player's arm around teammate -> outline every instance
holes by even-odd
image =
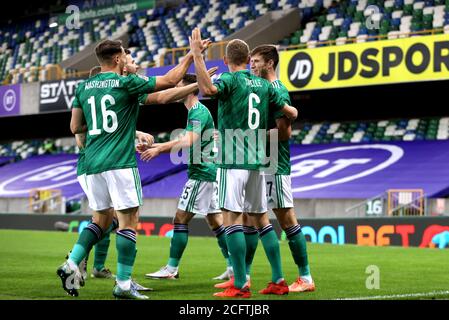
[[[180,86],[176,85],[176,87],[148,94],[145,94],[139,97],[139,102],[143,105],[148,105],[165,104],[177,102],[182,99],[186,97],[190,94],[195,92],[198,88],[198,83],[194,83],[184,86]],[[124,75],[136,74],[140,68],[133,57],[130,50],[125,49],[126,57],[126,64],[123,71]],[[210,76],[214,75],[217,71],[219,67],[214,67],[210,69],[209,68],[208,72]]]
[[[197,76],[199,88],[202,94],[209,97],[217,95],[218,91],[217,87],[212,83],[212,81],[208,75],[206,70],[206,66],[202,54],[205,49],[204,42],[201,38],[201,36],[199,28],[195,28],[192,33],[192,35],[189,39]],[[286,104],[280,111],[289,119],[293,121],[297,118],[298,114],[297,109]],[[224,60],[225,64],[228,65],[227,57],[225,55]],[[275,96],[274,90],[270,94]]]
[[[144,105],[165,104],[177,102],[198,90],[198,83],[193,83],[186,86],[177,87],[153,93],[148,95]],[[214,67],[210,69],[209,68],[208,73],[209,77],[213,76],[217,71],[219,67]]]
[[[158,91],[176,86],[182,79],[187,72],[188,69],[194,60],[193,59],[193,55],[190,51],[181,61],[177,66],[172,69],[166,74],[162,76],[156,76],[156,84],[155,91]],[[202,53],[208,48],[211,43],[212,42],[208,39],[202,41]]]

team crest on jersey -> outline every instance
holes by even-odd
[[[193,119],[189,121],[192,126],[199,126],[201,123],[201,121]]]
[[[137,74],[138,77],[146,81],[150,80],[149,79],[148,77],[143,75]]]

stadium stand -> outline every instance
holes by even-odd
[[[434,118],[408,119],[399,119],[363,121],[333,122],[312,123],[306,122],[300,123],[296,125],[292,133],[290,143],[302,145],[315,144],[344,143],[362,143],[379,142],[402,141],[418,141],[449,140],[449,117],[444,117]],[[72,137],[67,137],[56,139],[40,139],[20,141],[16,141],[0,144],[0,157],[7,157],[22,160],[36,155],[51,154],[74,154],[78,152],[75,141]],[[156,142],[167,142],[170,138],[170,133],[166,132],[154,134]]]
[[[24,127],[35,121],[51,122],[50,130],[35,136],[13,136],[12,127],[3,131],[9,135],[0,140],[0,168],[4,176],[0,184],[26,171],[31,171],[63,161],[76,161],[78,150],[66,124],[67,109],[55,107],[53,116],[45,114],[48,110],[41,108],[39,82],[77,76],[81,70],[63,69],[58,65],[78,54],[90,51],[93,45],[101,39],[118,37],[125,34],[131,50],[141,68],[150,68],[175,64],[185,53],[189,34],[194,26],[199,26],[204,37],[223,44],[234,34],[269,12],[298,7],[301,17],[300,27],[294,33],[284,32],[277,40],[282,50],[328,46],[430,34],[449,33],[449,0],[341,0],[250,0],[246,1],[228,0],[191,0],[176,6],[161,6],[117,16],[113,19],[105,18],[82,21],[79,30],[70,30],[62,25],[49,28],[50,18],[41,18],[28,22],[8,25],[0,29],[0,79],[4,84],[17,83],[33,83],[21,87],[21,114],[28,116],[21,122]],[[299,157],[303,154],[345,146],[356,147],[362,144],[382,143],[400,146],[412,154],[420,148],[429,154],[435,152],[435,157],[425,164],[431,169],[441,165],[437,160],[439,147],[443,150],[449,139],[449,119],[446,113],[427,112],[415,113],[406,109],[412,98],[390,110],[376,113],[378,109],[390,109],[389,104],[381,105],[358,99],[333,101],[337,97],[317,99],[324,94],[315,91],[304,98],[296,91],[291,94],[293,101],[304,110],[303,117],[295,124],[291,139],[292,157]],[[185,166],[161,166],[156,171],[141,174],[147,212],[165,205],[177,198],[186,176]],[[348,183],[346,188],[325,188],[312,193],[303,191],[295,196],[302,199],[351,198],[362,199],[384,191],[397,181],[402,181],[402,186],[419,187],[423,185],[415,174],[400,174],[400,170],[392,171],[390,180],[384,181],[381,173],[372,190],[369,182]],[[168,141],[174,122],[157,128],[153,120],[168,116],[165,111],[155,106],[151,115],[144,110],[145,123],[138,130],[152,130],[157,142]],[[446,195],[445,174],[432,173],[429,179],[437,179],[425,190],[432,195]],[[66,212],[79,210],[79,199],[69,199],[82,192],[79,188],[62,194],[68,197]],[[363,113],[345,118],[335,113],[342,113],[358,103],[365,108],[359,108]],[[373,23],[379,23],[380,28],[371,30],[366,26],[371,13],[369,6],[375,5],[380,12],[372,16]],[[304,188],[308,180],[312,186],[315,180],[300,176],[295,183],[296,188]],[[181,109],[174,120],[177,127],[184,125]],[[416,168],[411,160],[404,164],[411,172]],[[139,170],[149,169],[149,164],[139,162]],[[337,103],[345,108],[328,113]],[[216,104],[204,102],[214,113]],[[371,158],[371,154],[361,154],[361,158]],[[322,110],[323,116],[317,116],[316,110]],[[167,202],[158,201],[156,197],[165,198]],[[151,163],[151,167],[158,168],[158,163]],[[338,212],[344,206],[335,206]],[[59,94],[54,97],[65,101]],[[38,114],[43,117],[33,119]]]
[[[338,2],[330,0],[319,0],[311,7],[303,8],[305,27],[295,32],[281,41],[282,46],[299,45],[314,47],[318,42],[326,42],[320,45],[336,44],[340,45],[349,42],[362,42],[383,39],[394,39],[406,37],[412,35],[438,33],[449,33],[449,2],[442,0],[429,1],[397,0],[379,1],[375,0],[345,1]],[[370,16],[373,24],[377,24],[381,27],[369,29],[365,23]],[[373,12],[371,6],[375,6],[380,10],[371,16]]]
[[[301,10],[303,27],[281,41],[281,46],[305,46],[309,47],[369,41],[380,39],[395,39],[414,35],[436,33],[449,33],[449,0],[388,0],[356,0],[346,1],[318,0],[252,0],[243,2],[234,0],[217,1],[193,0],[174,8],[158,8],[117,16],[115,20],[105,18],[81,22],[80,30],[69,30],[64,26],[50,29],[48,19],[37,20],[31,23],[4,28],[0,32],[0,79],[6,83],[20,83],[46,80],[50,69],[91,44],[101,39],[128,32],[130,41],[130,49],[136,56],[136,61],[144,68],[151,66],[170,65],[184,55],[183,51],[171,51],[170,49],[188,46],[188,32],[195,26],[200,26],[204,37],[208,37],[215,42],[220,42],[226,37],[249,24],[259,17],[270,11],[281,10],[297,7]],[[373,11],[368,7],[375,5],[381,11],[372,16],[372,23],[380,23],[380,28],[368,29],[364,23]],[[70,75],[73,70],[63,70]]]
[[[449,118],[444,117],[438,118],[401,119],[362,121],[310,123],[306,122],[298,124],[292,133],[291,144],[314,144],[375,142],[386,141],[410,141],[433,140],[445,140],[449,139]],[[169,133],[160,133],[155,137],[158,142],[164,142],[169,140]]]
[[[75,144],[72,138],[63,138],[61,139],[40,139],[21,141],[15,141],[7,143],[0,144],[0,157],[7,157],[15,159],[16,161],[26,159],[32,156],[38,155],[49,154],[71,154],[78,153],[78,149]]]

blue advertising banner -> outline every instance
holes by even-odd
[[[292,168],[291,173],[293,193],[295,198],[311,199],[315,198],[330,199],[366,199],[382,193],[389,189],[423,189],[426,196],[433,198],[445,197],[449,195],[449,141],[417,141],[413,142],[399,142],[366,144],[292,145],[291,150],[291,158]],[[0,197],[27,197],[31,188],[52,189],[61,189],[64,196],[71,196],[82,192],[76,178],[76,155],[43,155],[0,167]],[[186,164],[173,164],[168,153],[146,163],[138,160],[138,165],[143,187],[144,198],[179,198],[187,178]]]
[[[388,189],[423,189],[425,194],[429,197],[445,197],[449,192],[449,141],[417,141],[413,142],[404,142],[369,144],[315,145],[302,146],[296,145],[291,147],[292,179],[294,198],[354,198],[362,199],[372,197],[384,192]]]
[[[10,162],[11,159],[6,157],[0,157],[0,164],[4,164],[0,169],[0,197],[28,197],[31,189],[53,189],[61,190],[63,196],[70,197],[79,195],[83,193],[76,176],[76,169],[78,156],[73,154],[63,154],[59,155],[47,155],[35,156],[25,160],[10,164],[5,164]],[[163,154],[150,163],[146,163],[137,158],[140,176],[143,185],[154,182],[181,171],[185,171],[187,166],[183,164],[173,164],[170,160],[170,154]]]
[[[369,144],[338,144],[316,145],[291,145],[291,158],[292,168],[291,173],[293,193],[294,198],[311,199],[315,198],[330,199],[366,199],[380,194],[389,189],[423,189],[426,196],[434,198],[443,197],[449,195],[449,141],[418,141],[414,142],[400,142]],[[169,198],[179,196],[187,177],[185,171],[143,187],[144,196]]]
[[[20,115],[20,85],[16,85],[4,86],[0,86],[0,117],[7,116]]]

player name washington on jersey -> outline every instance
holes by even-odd
[[[84,88],[85,90],[101,88],[115,88],[120,86],[120,81],[117,79],[107,79],[109,80],[97,81],[92,81],[86,82]]]
[[[135,152],[135,137],[136,125],[139,109],[138,96],[155,90],[155,77],[145,79],[136,75],[122,76],[112,72],[98,74],[79,84],[77,88],[72,108],[82,108],[88,128],[84,158],[84,167],[86,175],[99,173],[111,170],[137,167]]]
[[[290,175],[291,171],[290,148],[289,141],[278,141],[278,152],[276,174],[285,175]],[[284,100],[286,104],[291,105],[290,97],[287,89],[280,80],[276,80],[272,82],[273,89],[274,88]],[[276,120],[284,116],[282,112],[269,112],[269,128],[276,128]]]
[[[221,156],[218,162],[220,167],[235,169],[257,170],[264,167],[266,160],[266,137],[268,125],[268,115],[269,109],[275,111],[280,111],[285,105],[284,99],[281,97],[267,80],[254,76],[247,70],[235,72],[225,72],[213,83],[218,90],[216,97],[218,100],[218,127],[221,138]]]

